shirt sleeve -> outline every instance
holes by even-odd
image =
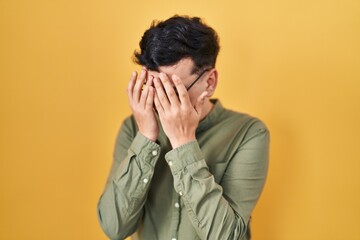
[[[98,201],[97,208],[97,216],[101,227],[106,235],[112,240],[119,239],[123,239],[135,232],[143,213],[143,208],[147,195],[149,187],[154,171],[155,165],[159,157],[160,147],[157,143],[151,141],[144,136],[138,131],[135,137],[132,137],[130,126],[125,121],[120,129],[116,139],[113,162],[103,191]]]
[[[221,181],[220,184],[217,184],[207,165],[202,152],[196,140],[183,145],[168,152],[165,157],[169,165],[174,178],[174,186],[175,190],[182,198],[185,208],[192,223],[198,234],[201,239],[240,239],[245,235],[251,214],[259,198],[264,186],[267,174],[268,167],[270,132],[262,122],[259,120],[249,128],[243,141],[237,147],[236,152],[230,161]]]

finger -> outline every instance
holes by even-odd
[[[135,71],[134,71],[131,76],[130,79],[130,80],[127,87],[127,94],[130,100],[131,98],[132,100],[133,94],[132,94],[133,92],[133,88],[135,84],[135,81],[137,76],[137,72]]]
[[[156,95],[164,111],[165,110],[169,110],[170,106],[170,105],[169,101],[165,92],[162,84],[160,80],[156,77],[154,80],[156,91]]]
[[[147,82],[149,75],[148,70],[146,66],[142,66],[142,70],[145,70],[146,71],[145,84]]]
[[[146,84],[148,86],[152,86],[153,85],[154,77],[152,74],[147,81]]]
[[[164,110],[161,104],[158,96],[156,91],[154,91],[154,102],[156,109],[159,114],[159,115],[163,116],[164,114]]]
[[[149,87],[151,86],[152,82],[152,77],[151,77],[144,87],[141,93],[140,100],[139,104],[145,108],[145,104],[147,100],[149,92]]]
[[[183,83],[180,78],[176,75],[172,75],[172,78],[174,83],[177,90],[181,105],[182,104],[189,104],[191,103],[190,100],[188,93]]]
[[[135,85],[133,89],[133,99],[138,102],[140,100],[140,96],[145,79],[146,75],[146,70],[142,69],[142,70],[139,77],[136,81]]]
[[[169,100],[171,105],[179,105],[180,102],[170,81],[166,74],[162,73],[160,73],[159,76],[163,86],[164,86],[165,92]]]
[[[207,91],[204,91],[197,99],[195,106],[195,109],[198,114],[201,115],[203,105],[204,105],[206,97],[207,97],[208,93]]]
[[[154,100],[154,95],[155,91],[154,87],[150,86],[149,87],[148,86],[149,90],[148,96],[146,100],[146,104],[145,109],[147,109],[148,110],[153,108]]]
[[[140,106],[145,109],[145,106],[146,100],[148,96],[149,91],[149,87],[146,85],[145,85],[141,93],[140,99],[139,102]]]

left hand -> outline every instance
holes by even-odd
[[[201,117],[201,113],[205,99],[209,92],[204,91],[197,99],[195,106],[192,106],[188,93],[180,78],[175,75],[171,76],[180,97],[177,96],[171,83],[166,74],[160,73],[158,78],[154,79],[156,91],[154,100],[155,106],[158,112],[161,124],[165,133],[169,139],[173,149],[196,139],[195,133]]]

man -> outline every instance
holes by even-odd
[[[175,16],[165,21],[154,22],[144,34],[140,43],[140,51],[135,53],[135,61],[144,67],[139,76],[134,72],[126,89],[133,114],[124,121],[118,133],[115,146],[113,163],[103,192],[97,206],[98,220],[103,230],[110,239],[123,239],[131,235],[143,239],[189,240],[194,239],[251,239],[250,221],[251,215],[263,189],[267,175],[270,134],[267,127],[261,120],[248,114],[232,111],[224,108],[218,99],[211,99],[217,86],[218,76],[215,64],[219,49],[218,37],[215,31],[197,17]]]

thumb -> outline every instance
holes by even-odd
[[[195,105],[195,109],[198,114],[201,115],[202,108],[204,104],[205,100],[206,96],[207,98],[208,92],[206,91],[204,91],[198,98]]]

